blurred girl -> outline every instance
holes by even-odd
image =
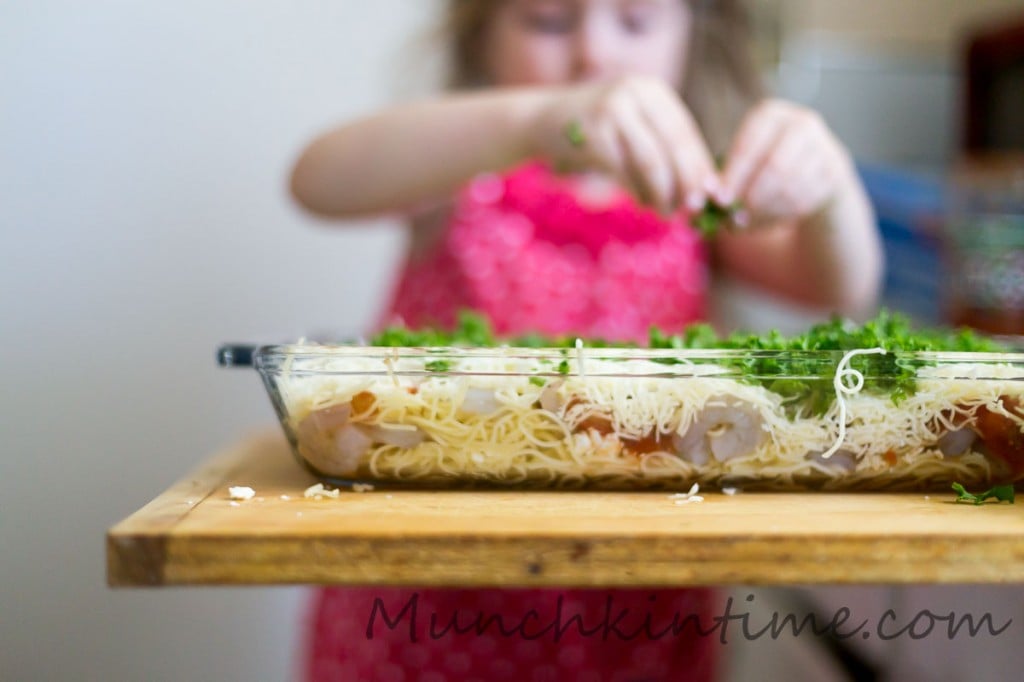
[[[409,251],[382,322],[399,318],[410,326],[453,324],[457,310],[470,307],[487,314],[499,333],[533,332],[643,340],[652,324],[670,333],[705,317],[710,274],[714,269],[805,304],[853,315],[870,311],[879,287],[882,257],[871,210],[847,152],[816,113],[787,102],[764,99],[749,54],[748,26],[738,0],[448,0],[446,26],[450,39],[452,93],[394,108],[328,132],[309,144],[294,168],[291,187],[299,202],[313,212],[342,219],[398,212],[409,217]],[[331,588],[319,598],[307,670],[313,679],[712,680],[714,639],[684,627],[680,635],[626,641],[569,628],[561,638],[518,639],[495,632],[427,636],[430,614],[441,624],[497,615],[513,621],[534,608],[543,623],[580,616],[584,629],[624,610],[623,631],[648,619],[657,630],[697,613],[711,627],[712,594],[705,590],[357,590]],[[731,226],[707,241],[690,223],[708,204],[736,208]],[[393,619],[409,603],[415,603],[422,635],[413,640],[407,626],[386,628],[378,617],[373,640],[366,638],[375,603]]]

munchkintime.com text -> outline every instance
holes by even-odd
[[[570,635],[587,639],[633,641],[654,641],[674,637],[713,637],[723,644],[738,640],[754,641],[787,637],[817,637],[845,640],[856,638],[890,640],[905,638],[917,640],[934,637],[949,639],[998,637],[1011,629],[1012,619],[1000,620],[987,613],[964,613],[924,610],[902,614],[890,608],[872,619],[854,618],[851,609],[842,607],[830,613],[751,612],[754,595],[738,601],[729,596],[717,614],[675,613],[669,618],[634,608],[618,607],[612,594],[606,596],[603,613],[586,618],[565,608],[562,595],[558,597],[553,610],[544,608],[544,614],[525,602],[516,613],[461,610],[439,613],[421,605],[419,593],[414,593],[403,603],[387,603],[381,598],[375,599],[367,619],[366,638],[372,639],[389,631],[408,637],[411,642],[457,636],[495,636],[508,639],[537,640],[545,638],[558,642]],[[657,597],[652,594],[649,598],[653,602]]]

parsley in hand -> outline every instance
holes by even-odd
[[[705,205],[702,210],[693,216],[693,225],[705,239],[712,239],[722,227],[730,222],[739,207],[738,202],[728,206],[723,206],[713,201],[709,200]]]

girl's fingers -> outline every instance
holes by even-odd
[[[791,199],[797,216],[810,216],[823,208],[835,193],[835,178],[827,164],[823,162],[818,163],[808,164],[794,173],[794,187],[798,187],[802,190]]]
[[[595,126],[590,149],[593,160],[596,166],[613,177],[632,194],[637,197],[643,196],[646,190],[637,184],[631,175],[628,167],[627,154],[617,127],[611,121]]]
[[[826,202],[834,186],[834,174],[830,158],[830,139],[825,129],[798,115],[787,124],[776,146],[751,182],[747,195],[752,209],[761,213],[770,213],[773,217],[802,218],[815,212]]]
[[[620,145],[616,129],[613,125],[605,122],[592,127],[591,131],[587,138],[587,149],[589,158],[599,169],[617,176],[623,175],[625,168],[625,158],[624,151]]]
[[[569,125],[564,128],[559,142],[564,148],[564,155],[556,157],[554,171],[561,172],[599,170],[613,177],[633,195],[639,197],[645,195],[646,190],[637,185],[629,173],[627,153],[622,144],[616,122],[608,117],[587,116],[571,120],[572,130],[578,141],[570,140]]]
[[[707,189],[715,181],[715,168],[711,155],[693,118],[672,92],[656,88],[651,96],[642,100],[642,110],[646,120],[657,136],[668,156],[673,170],[674,207],[684,203],[693,212],[703,207],[707,197]]]
[[[614,175],[642,201],[668,213],[685,204],[695,212],[703,207],[710,192],[717,189],[719,178],[714,163],[698,126],[675,92],[665,84],[653,79],[630,77],[619,81],[577,88],[563,92],[543,117],[546,138],[551,136],[557,122],[559,138],[550,150],[556,166],[571,170],[587,168],[599,168]]]
[[[722,177],[721,190],[717,198],[721,203],[730,204],[747,194],[752,181],[766,161],[775,146],[787,123],[789,118],[785,110],[773,104],[766,104],[759,107],[746,118],[729,153],[727,165]]]
[[[764,162],[754,169],[745,194],[752,210],[760,212],[770,204],[773,196],[791,190],[795,193],[801,189],[794,181],[801,168],[801,158],[806,166],[809,158],[813,162],[812,138],[790,124],[786,124],[779,134],[775,147],[769,151]]]
[[[639,109],[633,102],[625,102],[616,109],[615,116],[618,126],[620,141],[625,151],[627,173],[633,184],[639,187],[642,193],[640,198],[647,203],[654,204],[657,209],[667,212],[674,202],[673,173],[672,165],[665,149]]]

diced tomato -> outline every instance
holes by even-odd
[[[377,399],[373,393],[366,391],[361,391],[353,396],[351,403],[354,416],[366,416],[373,409]]]
[[[598,414],[592,414],[578,423],[575,429],[576,432],[595,431],[601,435],[605,436],[613,432],[614,430],[611,420],[606,416]]]
[[[1024,477],[1024,433],[1019,422],[1003,414],[990,410],[982,405],[976,412],[973,428],[992,457],[996,458],[1004,468],[1009,482]],[[1017,399],[1004,396],[999,399],[1003,408],[1011,414],[1024,417],[1024,410]]]
[[[584,432],[593,430],[597,432],[602,436],[606,436],[614,431],[613,425],[610,416],[601,413],[596,411],[591,411],[586,417],[576,424],[573,430],[576,433]],[[583,398],[573,395],[566,404],[565,411],[567,414],[577,406],[587,404]]]
[[[663,435],[656,429],[637,440],[623,439],[623,448],[627,453],[635,455],[641,455],[659,451],[666,451],[670,446],[670,436]]]

